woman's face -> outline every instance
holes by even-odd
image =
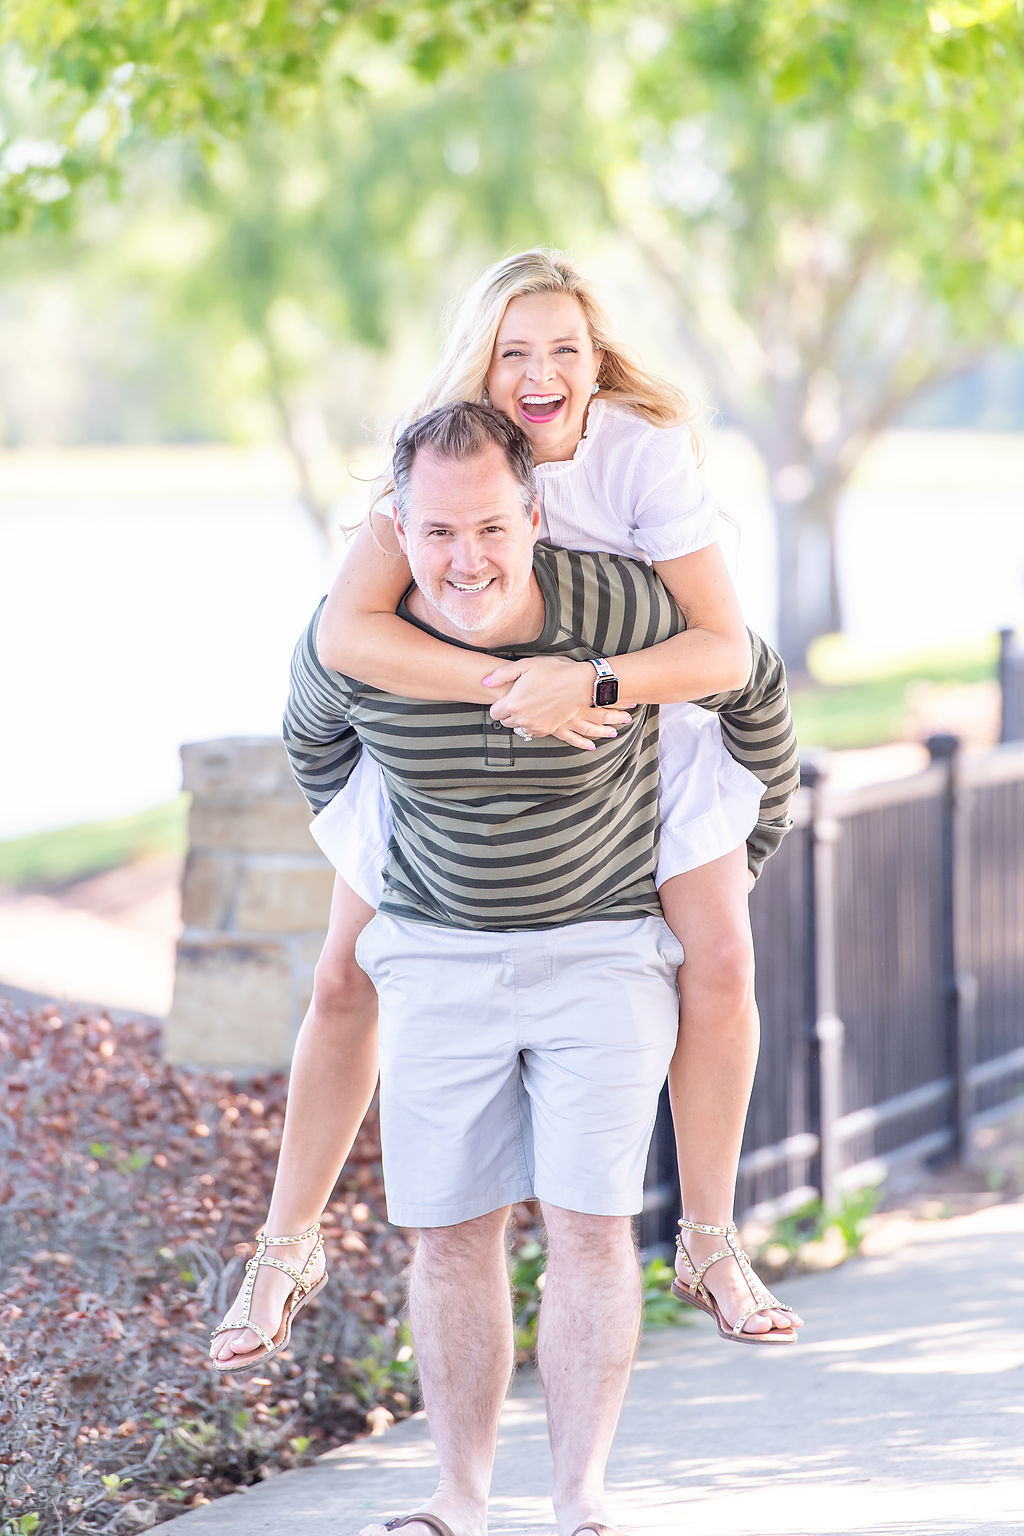
[[[486,382],[492,404],[513,419],[529,437],[537,463],[571,459],[583,434],[587,410],[603,354],[592,346],[582,308],[574,297],[559,293],[540,293],[511,299],[500,323]]]

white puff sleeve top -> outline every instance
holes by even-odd
[[[537,465],[537,477],[542,509],[541,537],[551,543],[574,549],[615,553],[653,563],[676,559],[716,542],[718,507],[705,490],[699,476],[689,432],[685,426],[654,427],[635,411],[597,398],[588,407],[586,431],[571,460]]]

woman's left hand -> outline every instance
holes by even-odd
[[[482,680],[485,686],[507,687],[508,691],[490,709],[491,717],[507,726],[520,728],[529,735],[537,737],[552,734],[592,703],[595,673],[589,662],[578,662],[555,656],[537,656],[503,663]]]

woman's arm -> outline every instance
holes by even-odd
[[[738,602],[718,544],[654,566],[686,617],[686,630],[644,650],[607,658],[620,680],[620,697],[647,703],[685,702],[742,687],[749,678],[751,667],[750,647]],[[492,674],[493,682],[513,686],[491,709],[496,719],[508,720],[537,735],[550,733],[562,718],[593,696],[594,672],[590,664],[540,657],[504,664]]]
[[[509,684],[483,681],[493,668],[493,658],[438,639],[399,617],[395,610],[413,580],[407,561],[398,546],[390,520],[378,516],[375,526],[361,528],[333,584],[324,607],[317,636],[317,655],[324,666],[388,692],[419,699],[489,704],[499,700]],[[553,734],[578,749],[593,750],[595,739],[611,736],[630,720],[626,712],[591,709],[592,687],[581,703],[561,713],[556,725],[539,734]],[[561,666],[576,667],[575,663],[561,661]]]

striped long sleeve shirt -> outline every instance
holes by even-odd
[[[505,930],[543,928],[596,919],[627,919],[661,912],[654,880],[658,840],[657,708],[638,707],[631,726],[586,754],[551,737],[524,741],[491,719],[486,705],[415,700],[384,692],[323,667],[315,650],[321,604],[295,650],[283,733],[294,773],[314,812],[322,809],[345,783],[363,749],[379,762],[391,805],[393,827],[381,910],[400,917],[454,927]],[[570,551],[537,544],[533,568],[544,599],[545,623],[539,639],[488,653],[508,657],[556,653],[577,660],[643,649],[684,629],[686,620],[651,568],[620,556]],[[759,835],[750,859],[762,861],[783,836],[785,808],[792,790],[795,749],[780,660],[756,636],[754,668],[747,688],[700,703],[721,710],[733,754],[769,783],[775,833]],[[403,608],[402,616],[428,630]]]

